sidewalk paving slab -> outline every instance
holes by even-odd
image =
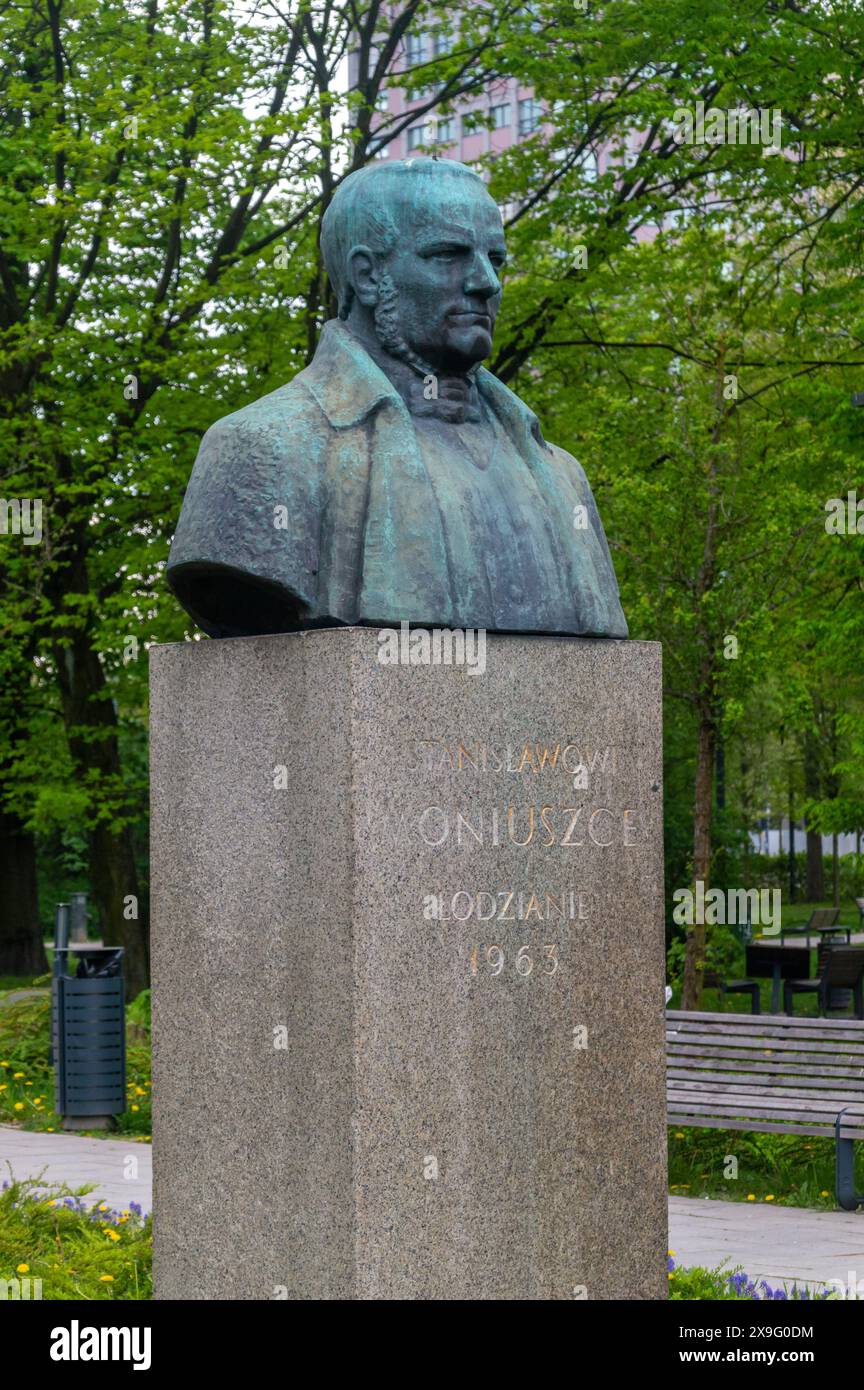
[[[16,1179],[35,1178],[41,1173],[45,1182],[62,1182],[73,1188],[86,1183],[95,1183],[95,1191],[85,1202],[105,1201],[114,1209],[127,1210],[131,1200],[138,1202],[146,1213],[152,1211],[152,1155],[150,1145],[127,1138],[103,1140],[63,1133],[29,1132],[15,1127],[0,1125],[0,1182],[9,1180],[9,1167]]]
[[[864,1211],[850,1212],[673,1196],[669,1200],[669,1247],[675,1251],[676,1265],[713,1268],[725,1260],[730,1270],[739,1264],[753,1281],[763,1277],[772,1287],[797,1281],[812,1286],[827,1284],[832,1278],[848,1282],[851,1271],[857,1280],[864,1280]]]

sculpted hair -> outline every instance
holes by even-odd
[[[339,318],[345,320],[350,312],[353,296],[347,273],[349,252],[357,245],[366,245],[378,256],[387,256],[395,245],[399,235],[399,224],[392,210],[394,204],[411,196],[408,180],[433,178],[440,180],[443,175],[468,176],[484,186],[481,177],[467,166],[455,161],[426,157],[414,157],[406,160],[372,164],[350,174],[338,188],[322,220],[321,245],[326,269],[337,296]]]

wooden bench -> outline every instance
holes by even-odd
[[[667,1067],[667,1109],[669,1125],[805,1135],[834,1135],[836,1148],[836,1195],[840,1206],[849,1212],[864,1204],[864,1194],[856,1195],[854,1183],[854,1139],[864,1140],[864,1023],[849,1019],[797,1018],[777,1015],[724,1014],[666,1010]]]

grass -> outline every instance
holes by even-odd
[[[44,997],[23,999],[0,1008],[0,1123],[17,1125],[29,1130],[53,1132],[61,1128],[63,1119],[54,1111],[55,1089],[54,1071],[50,1064],[50,995]],[[78,1131],[100,1137],[123,1135],[141,1141],[149,1141],[152,1128],[149,1026],[149,1000],[141,997],[127,1008],[127,1109],[117,1118],[114,1130]]]
[[[764,1280],[752,1281],[740,1266],[730,1269],[722,1264],[710,1270],[702,1267],[678,1267],[671,1250],[667,1262],[670,1301],[807,1301],[835,1300],[837,1296],[834,1291],[821,1291],[814,1294],[806,1286],[799,1288],[796,1282],[782,1284],[772,1287]]]
[[[152,1218],[144,1218],[134,1201],[127,1210],[113,1211],[104,1203],[86,1203],[85,1198],[92,1189],[86,1186],[75,1189],[55,1184],[40,1186],[37,1181],[9,1181],[0,1191],[0,1280],[30,1279],[29,1296],[34,1299],[37,1289],[43,1300],[143,1300],[152,1298],[151,1250]]]
[[[669,1128],[669,1190],[672,1195],[700,1198],[705,1197],[773,1205],[836,1210],[833,1139],[825,1138],[692,1128]],[[856,1145],[856,1189],[864,1189],[864,1145]]]

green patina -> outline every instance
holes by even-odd
[[[416,624],[505,631],[627,637],[606,539],[584,471],[568,453],[544,442],[534,413],[480,364],[491,352],[506,252],[500,212],[479,177],[462,164],[426,158],[368,166],[342,182],[323,220],[322,244],[340,315],[325,326],[312,364],[285,386],[215,424],[205,435],[188,488],[169,562],[168,580],[195,621],[216,637],[342,624]]]

